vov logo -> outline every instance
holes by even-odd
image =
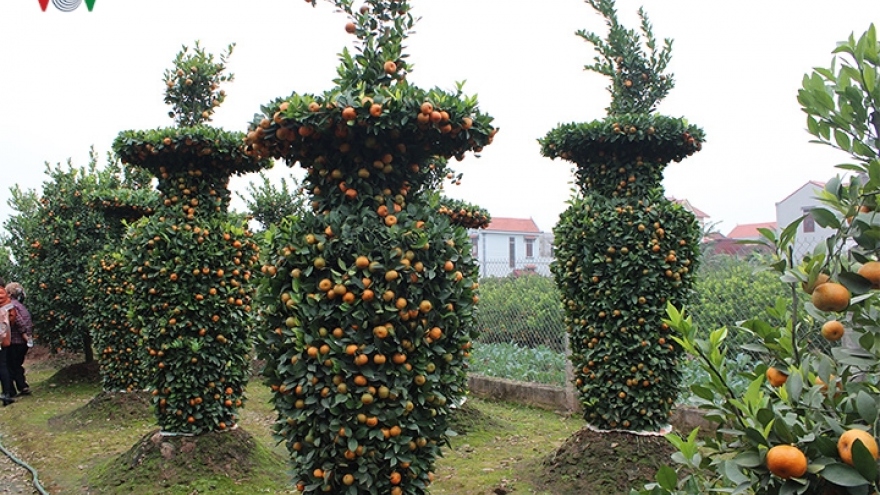
[[[63,12],[71,12],[77,9],[82,4],[83,0],[51,0],[51,2],[56,9]],[[96,0],[84,0],[87,8],[90,13],[92,11]],[[41,8],[44,12],[46,11],[50,0],[38,0]]]

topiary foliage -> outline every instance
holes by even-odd
[[[552,271],[562,294],[578,391],[586,420],[600,429],[659,430],[667,424],[669,412],[678,393],[679,374],[676,368],[681,352],[664,320],[667,303],[682,305],[689,299],[697,258],[700,229],[692,213],[664,198],[661,182],[663,169],[671,161],[679,161],[702,148],[703,131],[681,119],[649,114],[672,86],[672,79],[660,73],[669,60],[670,40],[659,54],[654,52],[654,40],[646,15],[641,10],[642,27],[649,53],[645,55],[637,34],[619,25],[612,0],[587,0],[590,5],[607,19],[610,30],[607,40],[583,31],[577,33],[593,44],[599,55],[596,64],[587,68],[612,77],[612,104],[607,118],[589,123],[560,125],[540,140],[544,156],[574,161],[580,194],[572,199],[554,231],[557,245]]]
[[[490,117],[478,111],[475,98],[437,90],[426,91],[410,85],[403,78],[409,66],[399,48],[413,22],[408,1],[369,0],[356,12],[348,1],[334,2],[352,19],[346,29],[359,38],[358,55],[354,57],[344,50],[336,88],[321,95],[294,95],[271,102],[255,119],[247,138],[253,154],[280,158],[306,168],[305,184],[314,211],[298,221],[288,218],[269,233],[260,295],[269,329],[261,335],[258,350],[267,363],[264,371],[278,415],[274,429],[290,450],[298,490],[309,493],[368,494],[424,494],[431,479],[433,463],[446,436],[449,408],[465,395],[465,361],[472,343],[472,311],[477,299],[476,269],[464,224],[489,215],[474,206],[442,201],[434,190],[449,173],[446,159],[486,146],[494,134]]]
[[[491,217],[487,210],[476,205],[460,200],[445,197],[441,197],[438,212],[448,216],[453,224],[462,226],[468,229],[482,229],[487,227],[491,221]]]
[[[119,252],[118,240],[124,236],[127,223],[153,213],[158,196],[151,188],[97,191],[90,196],[89,205],[104,214],[104,220],[111,232],[111,240],[102,251],[93,255],[87,267],[87,289],[84,318],[90,329],[100,368],[104,391],[115,392],[123,391],[130,392],[141,390],[147,381],[147,371],[144,365],[145,350],[140,332],[131,326],[129,312],[134,291],[134,285],[124,272],[124,260]],[[140,181],[142,186],[150,181]]]
[[[251,268],[259,259],[257,246],[246,227],[233,221],[227,211],[230,199],[228,177],[267,168],[268,162],[253,158],[243,151],[244,134],[199,125],[145,131],[124,131],[114,140],[114,149],[123,161],[148,171],[157,177],[160,202],[154,214],[135,223],[122,243],[122,259],[136,298],[130,312],[133,317],[131,332],[140,334],[146,346],[145,362],[158,422],[164,431],[195,434],[227,429],[237,423],[237,410],[243,403],[249,363],[252,285]],[[206,119],[222,98],[210,96],[223,79],[225,55],[218,64],[196,44],[193,54],[184,46],[169,74],[193,79],[193,83],[168,84],[166,100],[174,105],[174,116],[182,126],[197,124]]]

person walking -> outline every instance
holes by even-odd
[[[14,392],[11,377],[8,369],[7,360],[8,350],[10,346],[11,334],[11,329],[10,320],[14,318],[14,314],[15,310],[7,293],[4,286],[0,285],[0,401],[4,408],[15,401],[10,395]]]
[[[10,396],[14,398],[19,395],[31,395],[25,376],[24,362],[29,350],[33,345],[33,326],[31,314],[24,305],[25,293],[21,285],[16,282],[10,282],[5,288],[15,309],[15,318],[10,320],[11,334],[11,344],[7,352],[7,364],[13,389]]]

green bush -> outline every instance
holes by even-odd
[[[689,311],[699,328],[718,328],[724,326],[730,328],[736,326],[738,322],[757,316],[768,316],[766,309],[774,306],[777,298],[787,296],[789,289],[780,279],[778,273],[767,270],[758,259],[724,255],[717,255],[704,259],[698,272],[695,288],[697,295]],[[731,336],[737,341],[737,333],[731,329]],[[783,324],[781,321],[770,321],[775,325]]]
[[[92,256],[102,251],[108,242],[114,242],[116,232],[102,211],[93,204],[94,195],[100,191],[113,190],[128,190],[141,187],[139,175],[123,171],[118,162],[109,161],[104,168],[99,168],[97,154],[92,150],[88,166],[76,167],[70,162],[52,167],[46,164],[46,179],[40,191],[23,191],[17,186],[11,189],[12,195],[10,206],[17,212],[4,223],[4,228],[9,234],[7,244],[17,263],[17,275],[28,294],[28,305],[33,315],[37,340],[53,352],[64,350],[83,353],[86,362],[92,362],[94,358],[86,301],[91,289],[86,276]]]
[[[657,115],[655,106],[673,86],[671,77],[663,73],[670,58],[670,39],[659,50],[644,11],[640,11],[641,33],[620,26],[613,0],[587,0],[605,18],[610,29],[606,40],[593,33],[577,32],[597,50],[596,63],[586,68],[610,77],[612,102],[606,118],[590,122],[559,125],[540,140],[544,157],[565,159],[575,164],[575,179],[578,189],[554,230],[557,260],[551,267],[564,301],[566,323],[571,334],[571,357],[586,421],[600,429],[655,430],[664,427],[679,390],[678,362],[682,354],[661,318],[667,303],[686,306],[693,294],[694,275],[698,265],[700,229],[692,213],[665,198],[661,183],[665,166],[699,151],[705,138],[702,130],[683,119]]]
[[[481,334],[479,341],[485,343],[509,343],[529,348],[541,346],[545,346],[558,353],[563,353],[565,348],[564,337],[563,310],[558,291],[553,278],[531,274],[498,278],[486,278],[481,281],[480,290],[481,303],[475,316],[477,327]]]

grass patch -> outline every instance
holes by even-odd
[[[501,494],[513,491],[519,494],[553,495],[534,482],[523,478],[523,462],[534,461],[550,454],[583,425],[579,419],[566,417],[549,411],[515,404],[488,401],[470,398],[461,412],[454,413],[452,425],[463,425],[467,434],[451,438],[451,446],[444,450],[444,456],[438,460],[436,468],[437,480],[431,490],[431,495],[492,494]]]

